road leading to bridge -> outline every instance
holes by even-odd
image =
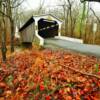
[[[58,47],[61,48],[67,49],[75,51],[82,53],[90,54],[96,56],[100,57],[100,46],[94,45],[82,44],[69,41],[65,40],[62,40],[53,38],[51,39],[45,39],[45,43],[44,47],[49,47],[53,48],[53,49]]]

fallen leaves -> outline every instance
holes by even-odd
[[[58,50],[60,51],[44,50],[40,51],[36,50],[31,50],[33,51],[26,51],[19,53],[15,53],[13,56],[9,57],[6,64],[0,62],[0,96],[1,96],[0,100],[53,100],[100,100],[100,95],[99,97],[100,91],[100,79],[99,75],[100,71],[100,59],[95,58],[95,57],[77,54],[70,52],[64,51]]]

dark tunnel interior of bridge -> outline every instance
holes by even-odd
[[[44,19],[43,18],[39,20],[38,23],[38,32],[41,37],[46,38],[50,38],[58,35],[58,32],[59,26],[57,22],[53,20],[50,20]]]

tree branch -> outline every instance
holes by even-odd
[[[100,19],[99,18],[96,14],[94,10],[91,8],[89,9],[91,10],[98,21],[100,24]]]
[[[64,67],[76,72],[87,76],[94,77],[98,79],[100,79],[100,76],[98,75],[93,74],[89,73],[83,72],[74,68],[64,65],[60,65],[63,66],[64,66]]]
[[[38,11],[39,14],[42,10],[45,2],[45,0],[41,0],[40,3]]]
[[[9,16],[0,10],[0,13],[5,16],[9,18],[11,18]]]
[[[22,1],[17,4],[18,5],[11,6],[11,8],[15,8],[21,5],[25,0],[22,0]],[[16,0],[15,1],[16,3]],[[15,4],[15,3],[14,2],[14,4]]]
[[[16,4],[16,0],[10,6],[11,8],[16,8],[19,7],[25,0],[23,0],[20,2],[17,1],[18,3]],[[8,7],[5,5],[5,7]],[[15,4],[16,4],[16,5]]]

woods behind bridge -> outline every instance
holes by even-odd
[[[58,3],[56,5],[47,7],[45,5],[45,0],[40,0],[40,3],[37,9],[33,9],[26,11],[28,10],[24,10],[21,4],[24,2],[28,2],[25,0],[17,0],[19,1],[13,0],[0,0],[0,17],[2,21],[2,17],[4,17],[5,25],[4,30],[1,31],[0,34],[1,36],[2,31],[5,31],[5,32],[7,35],[7,43],[10,42],[13,38],[14,37],[13,34],[15,34],[16,25],[19,28],[31,15],[36,15],[50,13],[57,16],[58,17],[64,21],[62,29],[62,35],[68,36],[70,37],[81,38],[83,39],[85,43],[98,44],[100,44],[100,25],[100,12],[96,11],[93,8],[95,7],[91,6],[90,2],[84,2],[87,1],[94,1],[99,2],[99,0],[81,0],[81,3],[80,0],[58,0]],[[97,29],[95,33],[95,35],[93,31],[94,24],[97,24]],[[4,24],[4,23],[0,21],[0,22]],[[4,8],[3,6],[4,4]],[[0,25],[2,25],[1,23]],[[12,39],[11,38],[12,35]]]
[[[63,20],[62,30],[61,35],[67,36],[68,37],[79,38],[84,40],[84,43],[93,44],[100,44],[100,12],[94,9],[94,5],[91,5],[91,3],[86,1],[94,1],[98,2],[100,1],[98,0],[58,0],[57,4],[55,6],[55,4],[51,6],[45,6],[45,0],[40,0],[38,7],[35,9],[29,5],[28,1],[26,0],[0,0],[0,46],[2,46],[2,50],[3,54],[5,54],[7,45],[10,45],[11,52],[15,51],[14,50],[14,42],[15,44],[14,38],[15,40],[16,26],[18,29],[27,21],[30,16],[34,15],[45,14],[50,13],[56,16],[62,20]],[[23,4],[25,1],[26,3],[30,9],[31,10],[25,10],[25,8],[23,8]]]

